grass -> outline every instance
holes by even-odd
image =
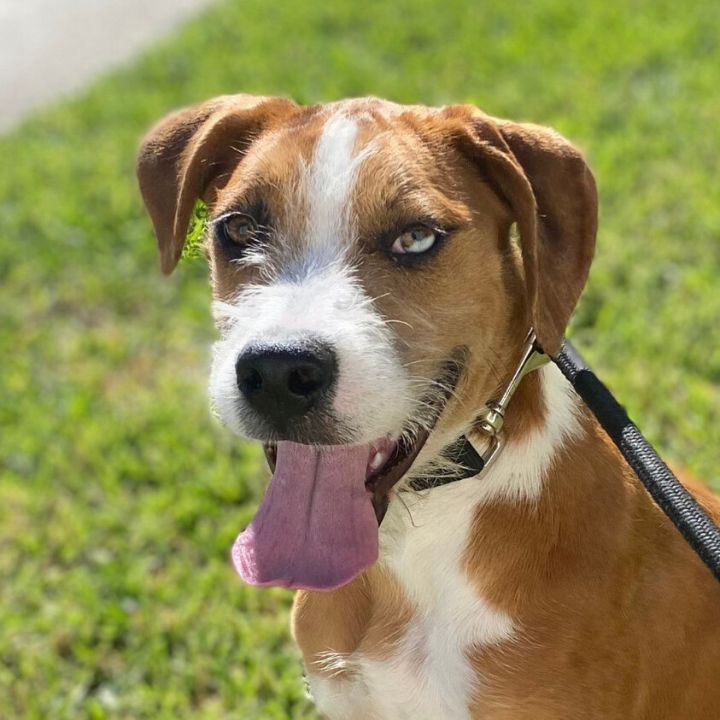
[[[150,228],[139,204],[132,171],[136,142],[145,128],[170,108],[232,91],[288,94],[303,102],[369,93],[431,104],[471,100],[493,114],[551,124],[585,147],[598,178],[602,202],[598,258],[571,334],[660,449],[720,489],[720,344],[718,340],[720,248],[720,123],[720,4],[633,0],[623,5],[602,0],[469,3],[465,0],[274,3],[246,0],[214,7],[133,65],[97,82],[82,97],[42,112],[0,141],[3,170],[0,176],[0,473],[0,713],[7,718],[49,719],[314,718],[301,689],[297,656],[286,633],[289,593],[244,588],[229,568],[228,548],[257,505],[266,474],[256,449],[233,440],[209,418],[204,389],[212,334],[204,263],[187,260],[170,281],[160,279]]]

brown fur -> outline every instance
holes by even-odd
[[[594,422],[586,420],[588,435],[565,449],[547,480],[545,490],[536,506],[501,504],[483,507],[477,514],[473,538],[466,555],[469,574],[482,579],[484,596],[519,620],[524,632],[520,641],[474,655],[473,660],[490,689],[476,700],[475,713],[482,718],[714,718],[720,711],[720,689],[716,680],[720,659],[720,586],[662,514]],[[715,499],[715,517],[720,517]],[[511,706],[511,715],[502,709]]]
[[[360,146],[372,140],[379,149],[361,168],[352,210],[357,220],[359,269],[363,285],[384,317],[398,321],[394,328],[404,361],[429,378],[453,347],[466,346],[471,358],[456,396],[440,420],[437,435],[464,424],[507,381],[528,327],[532,324],[547,351],[555,351],[587,276],[594,248],[597,214],[594,180],[581,155],[566,141],[544,128],[495,120],[466,105],[437,110],[366,100],[345,101],[342,108],[361,122]],[[587,412],[582,419],[586,432],[562,448],[535,503],[497,502],[478,508],[463,560],[486,602],[511,616],[522,634],[513,641],[472,651],[469,658],[482,682],[472,707],[472,717],[487,720],[586,718],[607,720],[681,718],[712,720],[720,716],[720,587],[659,510]],[[234,96],[175,114],[152,130],[142,147],[138,167],[141,188],[158,236],[163,270],[170,272],[179,258],[194,199],[204,197],[215,215],[258,197],[268,204],[286,244],[276,252],[290,252],[301,239],[304,211],[297,193],[297,157],[310,158],[325,118],[322,106],[302,108],[286,100]],[[293,617],[294,633],[310,670],[343,679],[347,672],[328,663],[328,653],[362,652],[379,658],[391,656],[414,612],[394,577],[377,567],[341,589],[330,593],[298,592]],[[376,238],[428,214],[454,228],[453,238],[423,273],[394,268],[378,249]],[[543,420],[537,377],[525,379],[509,408],[505,430],[518,439]],[[209,245],[215,296],[228,299],[245,283],[262,281],[256,269],[230,264]],[[720,502],[707,491],[693,486],[699,500],[720,521]],[[510,235],[513,222],[520,228],[517,241]],[[426,454],[440,450],[431,437]]]

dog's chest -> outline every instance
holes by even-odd
[[[402,610],[398,604],[399,623],[387,605],[371,617],[365,637],[355,652],[345,655],[328,654],[327,671],[321,675],[309,673],[312,694],[319,709],[331,720],[425,720],[470,720],[469,706],[481,683],[468,656],[472,649],[500,642],[513,636],[513,623],[507,615],[484,602],[478,589],[471,585],[463,570],[462,558],[472,520],[474,504],[472,480],[433,491],[432,508],[417,497],[408,511],[398,502],[384,522],[381,537],[382,565],[403,592]],[[332,666],[342,671],[332,678]]]

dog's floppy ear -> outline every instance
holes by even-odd
[[[288,99],[260,97],[242,94],[217,98],[201,105],[180,110],[169,115],[152,128],[141,143],[137,164],[137,172],[141,193],[155,229],[163,273],[170,274],[179,261],[195,204],[199,198],[211,204],[215,194],[227,181],[253,140],[275,120],[292,112],[297,106]]]
[[[461,151],[479,166],[482,173],[511,207],[519,230],[528,308],[538,340],[545,351],[553,355],[559,350],[565,329],[586,281],[594,252],[597,226],[597,193],[594,179],[581,153],[555,131],[538,126],[494,119],[466,106],[450,111],[456,117],[465,113],[464,131],[458,136]]]

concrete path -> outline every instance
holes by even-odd
[[[209,4],[212,0],[0,0],[0,131],[7,130],[32,109],[77,91],[99,74],[130,59],[160,36],[168,32],[201,8]]]

